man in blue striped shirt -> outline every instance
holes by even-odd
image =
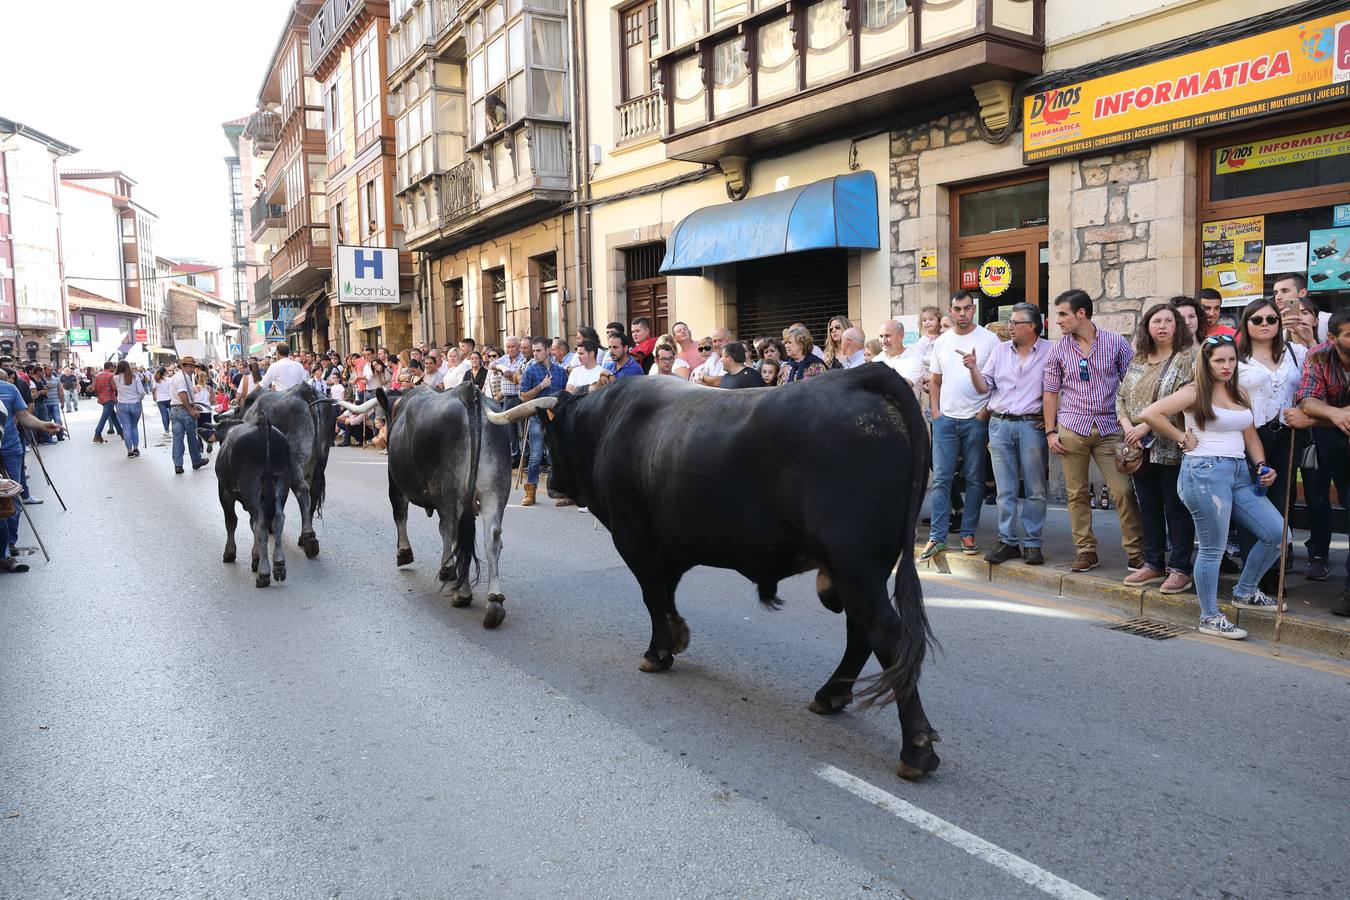
[[[1055,316],[1063,336],[1052,350],[1043,379],[1043,414],[1049,450],[1062,459],[1072,534],[1078,554],[1070,570],[1083,573],[1099,565],[1090,504],[1089,463],[1094,460],[1108,486],[1119,517],[1122,539],[1131,572],[1143,564],[1143,544],[1138,510],[1129,478],[1115,471],[1113,450],[1122,433],[1115,412],[1116,393],[1134,354],[1129,342],[1122,336],[1097,327],[1093,321],[1093,302],[1086,292],[1074,288],[1055,298]]]

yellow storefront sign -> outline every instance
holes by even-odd
[[[1350,153],[1350,127],[1335,127],[1222,147],[1215,150],[1214,165],[1215,174],[1224,175],[1282,165],[1322,159]]]
[[[1345,98],[1350,90],[1350,10],[1273,30],[1109,75],[1028,95],[1024,100],[1024,159],[1029,163],[1220,125]]]

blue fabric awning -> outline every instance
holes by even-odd
[[[862,171],[739,201],[704,208],[687,215],[672,232],[660,272],[669,275],[700,275],[703,267],[823,248],[880,249],[876,178],[871,171]]]

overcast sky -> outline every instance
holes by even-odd
[[[228,181],[224,158],[231,151],[220,124],[253,112],[266,67],[291,5],[287,0],[232,0],[226,3],[198,3],[179,0],[67,0],[57,3],[2,0],[5,39],[0,56],[0,116],[21,122],[82,150],[62,163],[67,168],[119,168],[139,183],[133,196],[158,216],[154,246],[157,255],[198,257],[220,266],[230,266]],[[233,292],[227,272],[220,281],[225,297]]]

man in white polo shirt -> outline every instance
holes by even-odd
[[[277,358],[262,377],[259,386],[260,390],[287,390],[308,380],[308,374],[300,363],[290,358],[290,348],[286,343],[277,344],[275,351]]]

